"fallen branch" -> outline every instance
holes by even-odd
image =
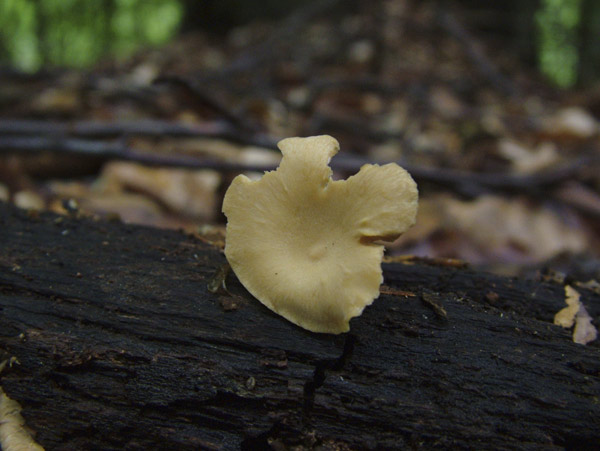
[[[334,132],[342,132],[354,136],[376,142],[383,142],[391,140],[406,142],[404,130],[392,131],[378,130],[365,123],[365,119],[337,117],[314,113],[307,126],[308,131],[307,135],[314,135],[323,134],[324,131]]]
[[[23,135],[35,137],[54,137],[65,138],[70,136],[80,138],[114,138],[128,136],[165,137],[177,137],[220,138],[243,144],[271,148],[276,148],[277,139],[258,133],[245,133],[226,121],[215,121],[191,124],[182,122],[173,122],[149,119],[145,120],[109,122],[89,121],[62,122],[37,120],[14,120],[0,119],[0,138]]]
[[[187,137],[214,137],[229,136],[232,132],[233,128],[228,122],[222,121],[207,122],[196,124],[155,120],[124,121],[112,122],[87,121],[63,122],[40,120],[20,120],[0,119],[0,135],[66,135],[89,138],[95,137],[102,138],[116,137],[126,135],[133,135],[157,137],[162,136]]]
[[[169,153],[162,154],[145,152],[134,148],[121,141],[111,142],[58,137],[42,137],[0,136],[0,154],[53,152],[131,161],[153,166],[178,167],[193,169],[213,169],[225,172],[266,171],[272,170],[276,167],[272,165],[258,165],[227,161],[204,157]],[[600,164],[600,155],[582,157],[562,166],[543,172],[527,175],[521,175],[502,173],[476,173],[454,169],[419,166],[400,161],[398,163],[411,173],[417,182],[424,182],[452,188],[462,194],[471,196],[492,190],[510,192],[536,194],[544,194],[543,190],[550,187],[555,188],[558,184],[576,178],[580,173],[594,165]],[[333,170],[356,173],[362,165],[374,162],[356,155],[341,154],[332,160],[331,165]],[[376,162],[383,165],[388,162]]]
[[[155,79],[153,83],[157,85],[165,85],[174,86],[184,90],[187,96],[194,98],[201,104],[212,110],[241,130],[252,131],[258,131],[258,126],[244,118],[244,116],[234,111],[217,98],[211,94],[203,87],[202,83],[183,77],[172,75],[164,75]]]
[[[0,137],[0,154],[9,154],[13,153],[26,154],[32,154],[46,152],[54,152],[58,153],[135,162],[150,166],[177,167],[192,169],[213,169],[225,172],[260,171],[271,170],[273,166],[257,165],[252,165],[186,155],[150,153],[135,149],[120,141],[114,142],[56,138],[48,137]]]

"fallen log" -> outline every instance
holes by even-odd
[[[221,283],[225,261],[219,250],[197,238],[183,233],[48,213],[30,214],[0,202],[0,361],[13,358],[0,375],[0,384],[7,396],[21,404],[23,416],[36,441],[48,450],[103,449],[286,449],[293,446],[328,449],[460,448],[465,449],[590,449],[600,444],[600,348],[596,342],[584,346],[573,343],[569,332],[552,324],[553,315],[565,306],[563,286],[551,279],[521,280],[482,273],[460,265],[414,260],[384,265],[385,284],[380,298],[359,317],[351,321],[351,332],[337,336],[311,333],[295,326],[268,310],[244,290],[232,273]],[[598,325],[600,295],[581,287],[582,301]]]

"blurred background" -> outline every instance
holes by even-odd
[[[0,0],[0,199],[26,209],[105,218],[160,227],[179,228],[222,246],[225,220],[220,211],[222,196],[232,178],[242,171],[255,177],[279,164],[276,142],[283,137],[330,134],[339,140],[343,151],[332,161],[336,179],[349,176],[366,163],[396,161],[410,171],[419,185],[421,200],[417,226],[390,246],[387,254],[462,259],[487,270],[515,275],[561,274],[581,281],[600,280],[600,2],[589,0],[476,1],[390,0],[279,0]]]

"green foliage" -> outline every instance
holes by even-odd
[[[111,26],[114,37],[114,50],[118,56],[123,56],[129,54],[138,47],[140,43],[156,45],[166,42],[172,37],[182,19],[183,9],[179,1],[157,0],[152,1],[144,0],[114,0],[116,5],[111,22]]]
[[[38,67],[41,63],[38,41],[35,31],[36,25],[36,6],[34,2],[30,1],[8,0],[0,0],[0,34],[1,38],[0,49],[0,56],[4,59],[10,59],[17,67],[28,69]]]
[[[93,63],[103,56],[110,54],[126,56],[139,47],[145,45],[157,45],[168,41],[176,32],[183,15],[183,7],[178,0],[0,0],[0,58],[23,70],[33,71],[45,64],[64,66],[84,67]]]
[[[559,86],[564,87],[572,87],[577,80],[579,57],[578,50],[577,33],[581,18],[581,0],[542,0],[536,16],[536,21],[538,29],[538,58],[541,71]]]
[[[126,57],[141,46],[160,45],[172,38],[183,21],[185,9],[193,15],[186,19],[193,24],[202,23],[206,26],[242,23],[264,17],[278,17],[305,3],[303,0],[262,0],[258,1],[238,0],[109,0],[0,0],[0,61],[26,71],[34,71],[45,65],[80,67],[87,67],[105,56]],[[534,30],[537,37],[537,57],[540,71],[560,87],[571,87],[578,81],[590,82],[600,77],[600,52],[597,40],[600,35],[600,3],[596,0],[539,0],[533,24],[528,14],[527,26]]]

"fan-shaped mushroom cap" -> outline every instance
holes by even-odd
[[[379,287],[383,280],[381,266],[384,248],[376,240],[393,240],[415,223],[418,195],[416,184],[408,173],[395,163],[383,165],[364,165],[357,174],[345,180],[333,181],[328,163],[340,148],[338,142],[328,135],[306,138],[287,138],[278,143],[283,155],[279,169],[264,174],[260,180],[252,181],[244,175],[237,176],[232,182],[224,197],[223,210],[228,219],[226,237],[225,255],[233,270],[245,288],[266,306],[295,324],[315,332],[339,333],[349,331],[349,319],[359,315],[379,294]]]

